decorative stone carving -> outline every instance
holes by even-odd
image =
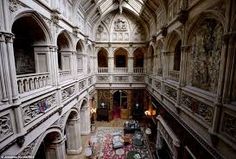
[[[9,0],[10,4],[9,2],[9,10],[12,12],[14,12],[18,10],[19,8],[19,1],[17,0]]]
[[[25,136],[19,136],[18,138],[17,136],[16,142],[19,147],[22,147],[25,141]]]
[[[45,113],[48,109],[55,106],[56,105],[56,101],[55,94],[52,95],[41,100],[31,104],[23,107],[22,110],[23,108],[23,113],[24,125],[28,124],[29,123],[33,120],[38,116],[41,114]]]
[[[6,114],[6,115],[0,117],[0,141],[4,139],[12,134],[13,134],[12,123],[11,124],[10,114]]]
[[[67,88],[63,90],[62,91],[62,99],[63,101],[67,99],[74,94],[75,90],[75,85],[72,86]]]
[[[177,100],[177,90],[176,90],[173,88],[165,85],[165,94],[171,98],[172,99]]]
[[[79,83],[79,90],[80,90],[84,89],[86,85],[86,81],[85,80],[80,82]]]
[[[117,31],[127,31],[127,25],[126,21],[120,18],[118,18],[114,23],[114,30]]]
[[[100,82],[109,82],[109,76],[97,76],[97,81]]]
[[[104,31],[104,27],[101,25],[99,25],[97,31],[99,32],[97,33],[102,33]]]
[[[127,76],[114,76],[114,82],[129,82],[129,77]]]
[[[91,76],[88,80],[88,85],[91,85],[93,82],[93,80]]]
[[[178,21],[182,23],[182,24],[186,24],[185,23],[188,19],[188,11],[183,9],[181,9],[178,13],[177,17]]]
[[[144,82],[144,76],[133,76],[133,82]]]
[[[208,125],[212,125],[213,115],[214,115],[214,111],[213,107],[210,106],[187,95],[183,93],[182,92],[181,99],[181,104],[185,106],[200,117],[205,121],[206,121]]]
[[[219,72],[220,66],[220,61],[221,53],[222,41],[223,29],[222,27],[216,20],[212,19],[205,19],[200,25],[200,26],[195,33],[193,38],[192,39],[193,44],[192,51],[190,56],[191,58],[187,61],[191,61],[190,66],[190,85],[209,91],[216,94],[218,83]]]
[[[161,82],[157,81],[154,82],[156,88],[159,90],[161,89]]]
[[[38,140],[38,138],[37,138],[27,146],[26,145],[26,149],[25,147],[24,150],[17,155],[20,156],[22,157],[23,156],[33,156],[33,153],[32,153],[36,144]]]
[[[231,139],[233,139],[236,143],[236,117],[230,114],[226,113],[224,113],[223,120],[221,126],[222,124],[221,130],[225,135]]]

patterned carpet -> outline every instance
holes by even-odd
[[[123,135],[123,128],[121,127],[98,127],[96,132],[94,136],[91,137],[92,140],[96,140],[97,142],[95,145],[94,152],[98,158],[99,159],[125,159],[128,152],[131,151],[138,151],[141,155],[142,159],[153,159],[146,142],[145,137],[144,138],[144,145],[140,147],[134,146],[132,144],[126,145],[121,148],[117,149],[113,149],[112,144],[112,133],[117,132],[121,132]]]

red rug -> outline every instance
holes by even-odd
[[[98,144],[97,155],[99,159],[126,159],[127,153],[130,151],[137,151],[142,155],[142,159],[151,159],[153,158],[148,147],[145,139],[144,144],[142,147],[138,147],[131,145],[133,144],[125,145],[121,148],[115,149],[113,149],[112,140],[112,133],[119,131],[120,132],[123,134],[123,128],[118,128],[104,127],[100,127],[98,128],[97,129],[96,136]]]

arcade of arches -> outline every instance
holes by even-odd
[[[96,134],[98,128],[106,126],[122,126],[127,121],[134,120],[139,122],[145,141],[143,146],[148,147],[151,158],[168,159],[230,159],[236,157],[236,6],[236,0],[85,0],[2,0],[0,4],[0,158],[68,159],[75,158],[85,158],[85,150],[88,146],[90,136]],[[119,156],[124,147],[119,149],[114,149],[115,155],[107,157],[112,158],[116,157],[125,158],[127,154]],[[102,149],[98,156],[91,154],[93,158],[104,159]],[[135,147],[135,143],[129,143]]]

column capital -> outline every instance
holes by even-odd
[[[10,33],[6,33],[4,34],[5,38],[5,41],[8,43],[13,43],[13,40],[15,36],[13,35],[15,34]]]

